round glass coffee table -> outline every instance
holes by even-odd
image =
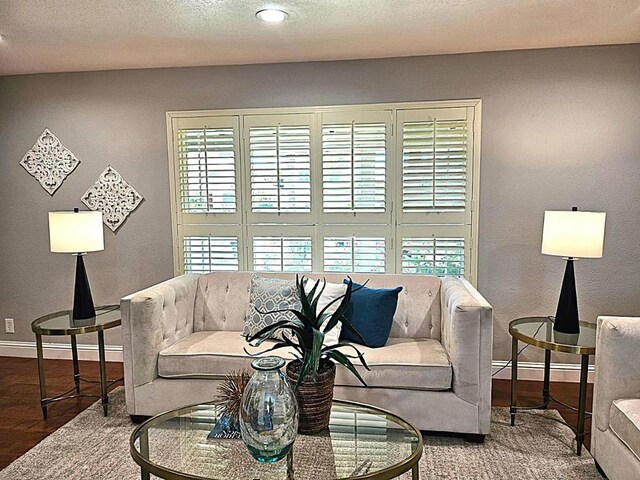
[[[241,439],[210,438],[209,434],[213,429],[220,414],[220,407],[214,404],[195,405],[170,411],[151,418],[136,428],[130,438],[130,452],[133,459],[141,468],[141,479],[149,479],[151,474],[163,479],[178,480],[205,480],[220,479],[259,480],[391,479],[411,470],[413,480],[419,479],[418,463],[423,451],[422,435],[414,426],[397,416],[372,406],[345,401],[333,400],[329,429],[317,436],[298,435],[293,449],[285,460],[269,464],[259,463],[251,456]]]

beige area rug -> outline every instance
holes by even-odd
[[[557,479],[601,479],[588,452],[579,457],[574,454],[575,442],[569,428],[546,417],[560,418],[554,410],[520,415],[516,427],[509,427],[508,408],[493,408],[491,433],[483,444],[470,444],[459,438],[436,436],[424,436],[425,448],[420,464],[420,479],[496,479],[539,480],[548,478]],[[111,395],[110,417],[103,417],[101,407],[98,402],[52,434],[31,450],[0,472],[0,480],[33,480],[44,479],[67,480],[101,479],[132,480],[140,478],[140,470],[130,457],[128,439],[134,427],[126,413],[123,388],[118,388]],[[229,472],[224,479],[243,478],[235,470]],[[401,478],[411,478],[408,473]]]

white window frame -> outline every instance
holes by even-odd
[[[239,270],[251,270],[252,235],[259,225],[259,236],[269,236],[266,232],[279,232],[283,235],[302,236],[302,232],[311,232],[313,272],[323,272],[323,250],[324,236],[376,236],[385,238],[385,261],[388,274],[402,271],[402,237],[423,237],[442,235],[465,237],[465,278],[475,285],[477,280],[479,211],[481,115],[482,103],[480,99],[457,100],[326,106],[181,111],[168,111],[166,118],[173,244],[174,273],[178,275],[184,273],[183,256],[183,236],[190,234],[204,234],[207,230],[214,236],[238,236]],[[413,110],[466,108],[468,121],[470,125],[467,164],[467,207],[464,214],[464,222],[457,227],[450,225],[428,226],[430,233],[425,234],[413,213],[402,213],[402,131],[402,118]],[[286,217],[288,223],[276,225],[278,214],[251,213],[250,167],[244,159],[248,159],[248,127],[243,119],[251,117],[254,125],[258,116],[275,118],[289,115],[308,115],[311,128],[311,213],[286,213],[279,216],[281,221]],[[387,114],[387,178],[385,191],[386,205],[385,214],[359,213],[324,213],[322,207],[322,129],[323,119],[337,120],[364,121]],[[181,211],[176,133],[179,128],[201,128],[204,124],[214,126],[237,126],[236,153],[236,213],[185,213]],[[448,221],[452,216],[448,212],[425,214]],[[215,234],[209,230],[215,223]],[[453,213],[453,217],[460,218],[460,214]]]

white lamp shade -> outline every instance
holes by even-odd
[[[581,258],[602,258],[603,252],[606,212],[566,211],[545,211],[542,242],[542,254],[566,257]]]
[[[69,211],[62,211],[58,212],[49,212],[49,228],[50,248],[51,252],[58,253],[79,253],[92,252],[104,250],[104,238],[103,229],[102,212],[98,211],[81,211],[77,212]]]

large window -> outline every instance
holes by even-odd
[[[168,112],[172,213],[174,232],[174,262],[176,273],[245,270],[272,272],[319,272],[402,273],[465,276],[473,282],[476,276],[477,212],[479,177],[479,144],[480,100],[322,107],[183,112]]]

